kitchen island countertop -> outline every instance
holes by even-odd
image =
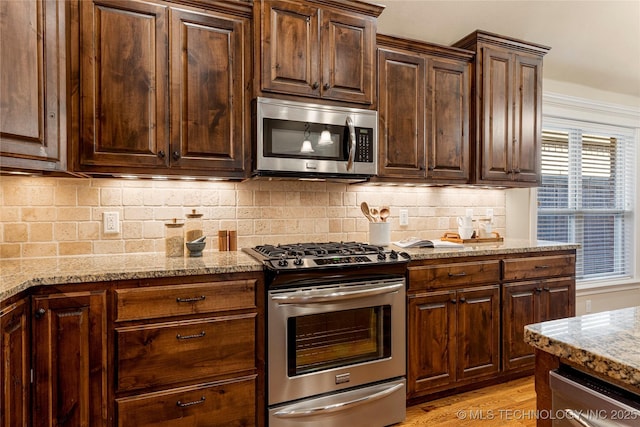
[[[627,308],[544,322],[525,326],[524,340],[535,348],[582,368],[586,371],[595,373],[616,383],[630,386],[640,392],[640,307]]]
[[[190,275],[215,274],[262,271],[262,263],[242,251],[221,252],[213,251],[205,251],[203,257],[195,258],[186,257],[170,258],[161,253],[117,254],[49,257],[43,258],[20,258],[0,260],[0,302],[35,286],[85,283],[118,280],[170,277]],[[454,258],[459,257],[510,254],[575,249],[579,245],[568,243],[562,243],[520,239],[505,239],[505,242],[473,244],[467,244],[459,248],[424,248],[404,249],[392,245],[390,249],[408,252],[413,260]]]

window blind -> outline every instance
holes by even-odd
[[[634,151],[633,146],[633,134],[610,129],[589,129],[585,127],[548,128],[542,132],[542,181],[538,193],[538,239],[580,243],[581,247],[577,252],[576,277],[582,280],[625,277],[632,274],[632,211],[634,192],[632,188]]]

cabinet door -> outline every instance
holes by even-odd
[[[515,181],[540,183],[541,144],[542,72],[542,58],[532,55],[516,54],[514,62],[515,82],[515,97],[513,154],[512,167]]]
[[[112,172],[114,167],[143,167],[167,165],[169,157],[168,110],[168,71],[167,8],[161,5],[139,1],[96,0],[80,2],[80,36],[81,86],[80,161],[82,169],[100,171],[100,166],[107,166],[106,172]]]
[[[35,318],[33,322],[33,349],[35,382],[34,387],[34,395],[33,426],[44,426],[63,425],[68,426],[107,426],[106,410],[107,406],[106,385],[107,374],[106,311],[106,291],[82,292],[35,297],[32,308]]]
[[[469,68],[468,63],[454,62],[433,59],[428,61],[427,78],[427,139],[427,179],[467,182],[469,178],[469,127],[470,93]]]
[[[378,58],[379,96],[378,100],[379,120],[379,159],[378,176],[385,177],[412,178],[425,178],[425,76],[426,62],[424,58],[418,55],[411,55],[382,49],[378,49]]]
[[[534,348],[524,342],[524,326],[541,321],[541,310],[540,299],[542,291],[542,285],[539,281],[533,282],[528,282],[505,284],[503,288],[503,366],[505,371],[526,366],[533,366],[534,360]]]
[[[575,279],[572,277],[566,278],[548,279],[542,284],[541,305],[541,316],[540,321],[552,320],[575,316]]]
[[[375,65],[374,61],[375,49],[375,34],[374,19],[345,12],[323,10],[322,15],[321,37],[322,73],[322,87],[321,96],[325,98],[367,104],[373,103],[374,97]]]
[[[30,364],[29,337],[29,330],[27,320],[27,306],[24,299],[5,308],[0,311],[0,352],[2,361],[0,365],[0,377],[2,381],[2,387],[0,387],[0,426],[6,427],[15,426],[27,426],[30,412],[29,395],[30,380],[29,375]]]
[[[249,77],[244,74],[250,72],[250,45],[249,26],[246,20],[220,17],[176,9],[171,9],[171,18],[171,168],[204,169],[243,173],[248,156],[244,149],[245,141],[249,142],[245,119],[249,117],[248,100],[245,94],[245,83]]]
[[[465,289],[457,291],[457,377],[458,381],[495,374],[500,370],[500,295],[499,284]]]
[[[481,129],[482,135],[480,151],[481,171],[481,180],[502,181],[511,181],[511,166],[513,131],[513,87],[512,54],[504,49],[483,47],[482,52],[482,80],[482,104]]]
[[[317,97],[320,96],[320,67],[319,12],[317,8],[294,2],[279,0],[265,1],[261,4],[262,34],[260,38],[262,53],[262,90],[271,91]]]
[[[455,364],[456,354],[456,304],[455,291],[441,291],[425,294],[413,295],[409,297],[408,314],[408,396],[416,395],[422,392],[437,388],[445,388],[456,380]]]
[[[24,0],[24,1],[0,1],[0,55],[3,59],[0,64],[0,166],[29,169],[62,170],[66,168],[66,69],[64,40],[65,36],[65,1]]]

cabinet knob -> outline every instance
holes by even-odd
[[[172,159],[175,161],[179,160],[181,157],[180,153],[177,151],[173,151],[172,154]]]
[[[535,292],[537,293],[541,293],[542,292],[542,288],[535,288]]]
[[[466,298],[463,297],[458,300],[462,303],[466,302]]]
[[[164,159],[166,155],[164,151],[160,150],[157,154],[158,157],[162,159],[163,157]]]
[[[37,310],[35,314],[35,317],[38,319],[42,318],[46,314],[46,310],[43,308],[41,308]]]
[[[323,86],[323,88],[325,91],[329,89],[330,89],[330,85],[327,83],[326,82]]]
[[[313,90],[315,90],[319,88],[319,84],[318,82],[314,82],[311,86]]]
[[[450,303],[455,304],[457,303],[457,300],[456,299],[452,299],[451,298]]]

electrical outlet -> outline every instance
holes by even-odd
[[[400,209],[399,212],[399,225],[402,226],[408,226],[409,222],[408,210],[406,209]]]
[[[116,234],[120,232],[119,212],[116,211],[112,212],[103,212],[103,232],[106,234]]]
[[[591,300],[586,300],[585,303],[585,312],[587,313],[591,313],[592,309],[592,307]]]

